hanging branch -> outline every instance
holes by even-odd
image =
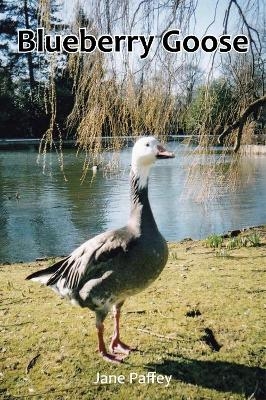
[[[259,33],[258,34],[258,30],[253,27],[249,24],[245,15],[242,9],[237,0],[230,0],[228,7],[226,10],[224,19],[223,23],[224,27],[224,33],[227,33],[228,22],[232,4],[234,4],[237,9],[245,27],[247,31],[247,33],[251,46],[251,52],[253,63],[253,67],[252,76],[254,73],[254,68],[255,58],[253,46],[260,57],[261,54],[262,46]],[[258,46],[257,44],[258,41]]]
[[[240,117],[230,125],[219,135],[218,139],[218,143],[222,143],[224,138],[230,134],[234,130],[238,129],[238,131],[234,147],[234,151],[237,152],[240,146],[243,130],[243,128],[246,122],[249,115],[256,111],[265,104],[266,104],[266,95],[251,103],[244,111]]]

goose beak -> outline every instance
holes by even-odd
[[[157,144],[157,151],[156,158],[160,159],[173,158],[175,157],[175,154],[172,152],[170,152],[164,148],[160,143],[158,146]]]

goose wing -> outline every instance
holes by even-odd
[[[112,261],[128,251],[134,241],[133,235],[129,232],[127,228],[123,228],[115,231],[110,231],[96,236],[83,244],[75,250],[66,258],[58,262],[52,266],[29,276],[27,279],[31,279],[42,276],[47,276],[46,285],[51,286],[56,284],[60,280],[64,280],[64,287],[71,289],[77,288],[85,276],[89,275],[93,276],[94,271],[96,273],[99,269],[104,270],[104,267],[109,268]]]

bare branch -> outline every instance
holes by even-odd
[[[262,106],[266,103],[266,96],[264,96],[260,98],[251,103],[244,111],[241,116],[224,130],[220,135],[218,139],[218,143],[222,143],[224,138],[230,134],[234,130],[238,129],[238,133],[236,139],[235,146],[234,144],[234,149],[235,153],[239,149],[243,130],[243,128],[246,122],[249,115],[256,111]]]

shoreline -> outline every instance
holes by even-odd
[[[251,145],[243,145],[241,149],[241,154],[248,156],[259,155],[266,155],[266,145],[264,144],[253,144]]]
[[[43,138],[0,138],[0,151],[4,151],[7,150],[11,151],[33,149],[39,151],[39,147]],[[240,149],[240,153],[247,156],[258,155],[266,155],[266,144],[261,143],[257,144],[243,144]],[[195,134],[185,133],[175,134],[168,134],[164,136],[167,142],[181,142],[197,143],[198,135]],[[77,144],[75,139],[65,139],[61,141],[57,140],[54,141],[55,146],[58,148],[62,147],[64,149],[73,149],[77,148]],[[131,136],[123,135],[119,138],[123,141],[123,146],[132,146],[134,142],[139,136],[129,135]],[[107,146],[109,141],[114,138],[111,136],[102,136],[101,138],[104,146]],[[217,142],[217,147],[223,147],[218,144]]]
[[[248,227],[243,227],[245,228],[231,230],[221,234],[217,234],[213,233],[202,239],[184,238],[180,240],[176,241],[167,241],[169,247],[172,246],[182,245],[182,244],[191,242],[192,243],[204,243],[208,237],[213,236],[221,237],[223,239],[228,239],[237,237],[242,235],[244,236],[251,232],[261,232],[266,235],[266,224],[261,224],[263,225],[259,225]],[[0,267],[18,265],[22,266],[26,264],[31,265],[35,265],[38,263],[42,263],[39,265],[44,265],[48,262],[54,261],[55,262],[68,256],[66,255],[49,256],[39,257],[34,260],[26,261],[16,261],[12,262],[6,261],[0,261]]]
[[[0,150],[23,150],[33,148],[38,150],[42,140],[41,138],[9,138],[11,139],[5,138],[7,139],[0,139]],[[54,143],[59,149],[61,145],[63,149],[72,149],[77,148],[77,144],[76,140],[72,139],[65,139],[61,142],[55,139]],[[167,142],[176,141],[183,141],[183,140],[196,138],[196,135],[189,134],[180,134],[166,135]],[[123,141],[124,145],[133,145],[135,140],[140,136],[133,136],[135,135],[128,136],[124,135],[119,138]],[[104,146],[107,146],[108,142],[114,138],[111,136],[102,136],[101,139]]]

